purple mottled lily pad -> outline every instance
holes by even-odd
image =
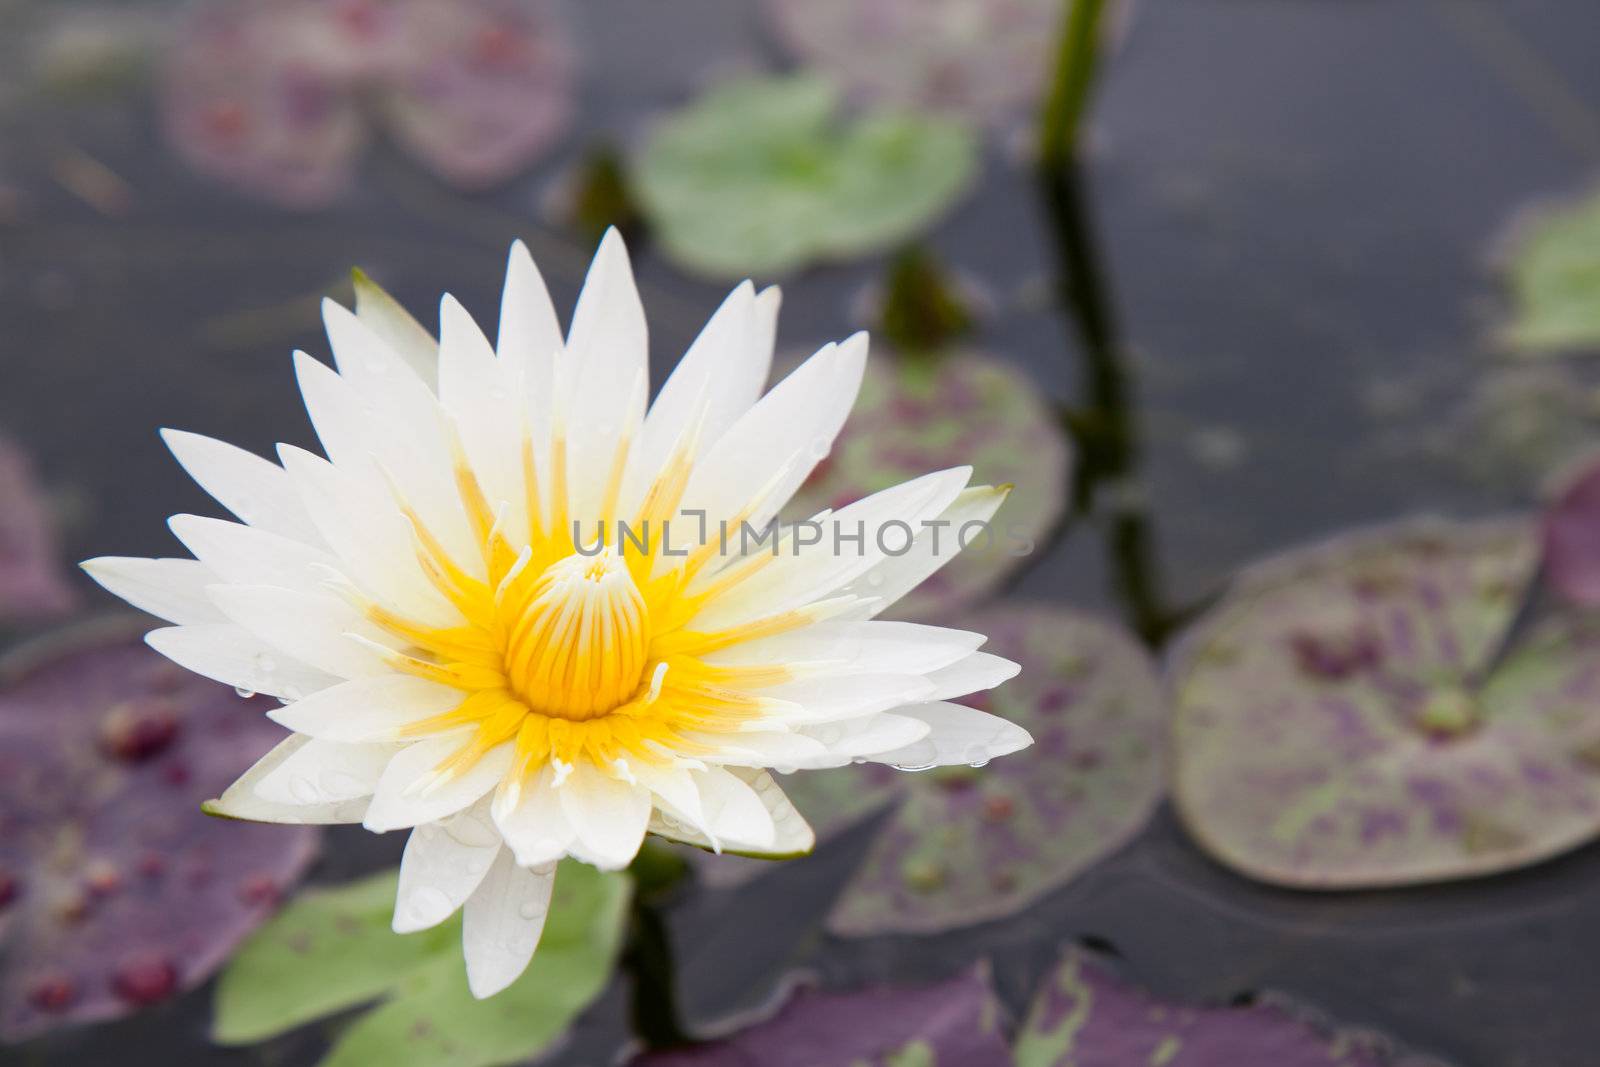
[[[1011,914],[1065,883],[1124,843],[1142,828],[1162,794],[1167,705],[1154,665],[1132,636],[1089,617],[1053,607],[1004,604],[953,623],[990,636],[988,650],[1021,663],[1021,674],[997,689],[965,700],[1027,727],[1035,745],[979,768],[960,766],[913,773],[871,763],[786,777],[781,785],[821,834],[838,831],[889,801],[900,801],[829,916],[829,929],[849,937],[890,932],[934,932]],[[708,857],[703,865],[712,884],[734,880],[757,862]]]
[[[1551,586],[1568,602],[1585,607],[1600,607],[1600,462],[1592,462],[1566,484],[1544,514],[1542,526],[1543,558],[1546,575]]]
[[[177,36],[167,63],[165,107],[167,129],[179,152],[196,168],[286,206],[306,209],[326,204],[348,185],[370,124],[378,123],[441,178],[472,189],[504,180],[534,160],[565,128],[570,114],[575,57],[563,25],[545,0],[225,0],[197,7]]]
[[[802,988],[793,992],[772,1017],[723,1039],[684,1049],[643,1054],[630,1062],[629,1067],[1009,1067],[1013,1060],[1000,1029],[1000,1011],[992,993],[986,969],[982,967],[942,983],[919,989],[872,989],[840,994]]]
[[[315,851],[318,833],[311,828],[258,826],[208,818],[199,807],[269,750],[282,734],[234,692],[181,670],[145,647],[128,625],[90,626],[10,655],[0,668],[0,1041],[21,1040],[58,1025],[112,1019],[204,982],[243,938],[269,916],[281,894],[302,876]]]
[[[982,121],[1003,120],[1032,105],[1046,80],[1064,8],[1057,0],[767,0],[767,7],[780,37],[791,51],[843,81],[853,94],[867,101],[943,111]]]
[[[1269,994],[1242,1005],[1205,1007],[1165,1001],[1118,978],[1108,965],[1080,949],[1072,949],[1038,992],[1015,1046],[1016,1067],[1355,1067],[1443,1067],[1437,1059],[1405,1052],[1380,1034],[1339,1027],[1283,997]]]
[[[930,360],[882,357],[870,361],[854,413],[833,448],[788,509],[788,517],[801,518],[842,505],[931,471],[971,464],[975,483],[1016,486],[995,518],[992,539],[975,538],[966,550],[891,609],[895,617],[938,619],[990,592],[1019,567],[1059,518],[1064,507],[1071,457],[1066,440],[1036,385],[1012,366],[985,356],[963,353]]]
[[[1196,626],[1176,652],[1172,670],[1176,709],[1175,793],[1180,812],[1204,850],[1253,878],[1296,887],[1351,888],[1405,884],[1481,875],[1527,865],[1600,836],[1600,618],[1576,612],[1551,614],[1535,623],[1505,656],[1495,655],[1536,567],[1537,541],[1530,523],[1502,520],[1459,523],[1436,520],[1379,528],[1292,553],[1244,574],[1228,597]]]
[[[51,516],[36,485],[26,456],[14,445],[0,437],[0,622],[59,616],[70,610],[76,600],[62,573],[55,547]]]

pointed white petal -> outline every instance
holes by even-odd
[[[246,525],[215,518],[181,514],[169,519],[169,526],[186,548],[216,576],[211,582],[253,585],[270,585],[307,591],[322,589],[330,568],[337,565],[337,558],[321,548]]]
[[[525,971],[538,945],[549,909],[557,869],[553,864],[529,870],[515,864],[509,852],[503,849],[479,887],[464,906],[463,947],[470,991],[479,999],[490,997],[508,987]]]
[[[267,712],[270,719],[298,733],[328,741],[355,743],[399,740],[399,730],[413,723],[452,710],[463,702],[464,694],[447,686],[407,675],[393,673],[345,681],[301,700]]]
[[[884,672],[902,674],[925,674],[946,667],[981,647],[985,639],[982,634],[929,625],[890,621],[850,622],[827,621],[790,632],[739,644],[706,657],[716,665],[827,664],[829,673]]]
[[[1032,738],[1024,728],[1000,717],[955,703],[935,702],[896,709],[895,714],[924,721],[932,728],[925,738],[901,748],[873,754],[869,758],[873,761],[904,767],[919,768],[962,764],[980,765],[991,759],[1018,751],[1032,744]]]
[[[311,805],[274,803],[257,796],[256,787],[261,780],[310,743],[310,739],[292,735],[277,745],[217,798],[203,803],[202,810],[213,816],[259,822],[326,825],[360,823],[369,802],[365,796]]]
[[[926,677],[934,686],[934,692],[924,699],[928,701],[944,701],[991,689],[1016,676],[1020,671],[1020,664],[988,653],[977,652],[952,665],[931,673]]]
[[[576,764],[564,782],[558,788],[562,809],[575,834],[572,852],[591,864],[605,870],[619,870],[631,863],[641,845],[652,808],[649,789],[610,776],[585,761]]]
[[[506,532],[518,541],[527,537],[526,492],[522,468],[522,436],[524,429],[522,384],[513,367],[497,359],[494,350],[468,312],[451,296],[441,301],[440,398],[455,427],[474,474],[492,509],[503,517]]]
[[[397,746],[384,744],[341,744],[311,739],[254,782],[254,792],[257,798],[268,803],[292,806],[318,806],[345,802],[371,796],[385,768],[397,752]]]
[[[754,767],[775,767],[787,769],[813,766],[813,761],[825,759],[828,754],[827,746],[802,732],[764,731],[747,731],[728,734],[686,733],[686,740],[709,746],[714,750],[699,757],[708,763]]]
[[[871,757],[878,753],[900,750],[928,736],[932,729],[927,722],[908,716],[886,712],[860,719],[803,728],[803,732],[826,748],[823,755],[793,764],[798,769],[819,769],[843,766],[855,759]]]
[[[434,777],[438,766],[464,744],[469,734],[458,734],[421,740],[402,749],[389,764],[378,783],[363,825],[375,832],[405,828],[439,820],[463,810],[481,799],[494,789],[510,768],[514,756],[513,745],[499,745],[462,772],[446,778]]]
[[[487,821],[486,803],[482,803],[441,823],[430,823],[415,828],[409,836],[401,864],[392,927],[397,933],[410,933],[436,926],[454,914],[481,884],[501,850],[501,838]]]
[[[371,626],[349,603],[327,593],[305,593],[273,586],[212,585],[209,590],[210,597],[226,617],[260,637],[263,641],[301,662],[344,679],[392,674],[392,668],[368,645],[348,636],[355,633],[374,641],[393,640]]]
[[[321,541],[317,531],[306,514],[283,469],[271,462],[227,443],[189,432],[167,429],[162,431],[162,438],[179,462],[200,487],[241,520],[255,527],[314,544]]]
[[[430,383],[436,381],[438,353],[435,338],[400,303],[362,272],[354,273],[355,316],[402,359],[423,381]]]
[[[744,779],[721,767],[710,767],[691,772],[700,791],[706,826],[727,850],[741,846],[760,851],[773,849],[777,834],[774,818],[760,792]]]
[[[130,557],[98,557],[80,565],[98,584],[139,610],[180,625],[224,622],[225,618],[210,600],[204,590],[218,579],[204,563],[183,559],[149,559]]]
[[[522,867],[534,867],[557,861],[565,855],[575,834],[563,811],[559,794],[553,783],[553,774],[548,765],[523,786],[514,805],[508,808],[503,802],[505,786],[496,798],[492,809],[496,824]]]
[[[288,700],[297,700],[338,683],[339,677],[294,660],[243,627],[230,623],[177,626],[155,630],[146,635],[147,644],[184,668],[247,692],[262,693]]]
[[[715,849],[720,844],[720,851],[769,858],[787,858],[807,854],[815,847],[815,834],[769,773],[764,771],[733,767],[728,771],[751,787],[767,810],[775,829],[771,843],[759,848],[747,841],[730,840],[713,843],[703,830],[661,811],[653,818],[650,829],[659,836],[706,849]]]
[[[698,788],[689,770],[685,766],[673,765],[664,766],[642,763],[630,768],[634,778],[675,815],[693,825],[702,825],[704,817]]]
[[[810,724],[839,721],[869,715],[907,704],[926,700],[934,690],[933,685],[920,675],[861,674],[807,678],[760,690],[761,696],[794,703],[794,710],[777,712],[774,717],[796,724]]]
[[[980,486],[966,489],[940,517],[946,526],[921,532],[907,553],[886,558],[837,592],[862,597],[861,606],[851,613],[851,617],[868,618],[883,612],[959,554],[962,543],[982,544],[980,529],[991,520],[1010,490],[1009,486],[994,487]]]
[[[497,357],[510,368],[522,375],[530,396],[542,400],[547,410],[555,360],[564,343],[557,315],[546,286],[526,246],[520,240],[513,243],[509,256],[502,298],[497,345]],[[534,428],[544,429],[542,422]]]

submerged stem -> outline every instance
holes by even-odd
[[[1075,157],[1081,125],[1098,69],[1100,28],[1106,0],[1069,0],[1057,49],[1052,79],[1042,113],[1038,150],[1041,164],[1046,170],[1067,168]]]

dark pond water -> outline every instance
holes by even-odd
[[[1581,188],[1600,162],[1600,6],[1585,0],[1145,0],[1096,108],[1089,196],[1118,322],[1131,352],[1141,461],[1132,482],[1153,536],[1147,557],[1131,561],[1108,550],[1108,522],[1090,515],[1025,573],[1028,595],[1124,614],[1130,565],[1170,610],[1195,602],[1252,557],[1348,526],[1422,510],[1485,514],[1532,499],[1538,467],[1486,480],[1470,460],[1483,445],[1458,414],[1490,359],[1485,349],[1498,295],[1487,256],[1497,231],[1520,204]],[[314,302],[358,262],[416,308],[447,286],[475,310],[494,308],[506,243],[527,238],[561,304],[570,306],[587,257],[580,241],[541,222],[537,209],[552,179],[593,140],[630,145],[649,118],[725,68],[779,62],[754,10],[734,0],[588,1],[577,11],[587,58],[580,129],[539,172],[492,196],[462,200],[381,149],[368,160],[359,192],[328,212],[297,217],[241,199],[183,170],[156,135],[146,100],[28,109],[5,118],[0,167],[28,196],[14,221],[0,224],[0,423],[36,457],[45,481],[69,494],[68,555],[169,553],[165,516],[207,506],[157,441],[156,426],[182,426],[265,451],[276,439],[312,443],[287,362],[293,347],[320,350]],[[1202,857],[1165,810],[1135,843],[1023,917],[945,937],[837,943],[816,929],[861,840],[849,837],[740,896],[692,895],[673,911],[689,1015],[706,1020],[759,999],[779,972],[802,963],[839,982],[932,979],[988,954],[1007,1002],[1017,1009],[1064,941],[1089,936],[1112,944],[1140,978],[1163,992],[1220,1000],[1271,986],[1471,1067],[1573,1067],[1600,1062],[1600,847],[1481,883],[1399,892],[1322,895],[1276,891],[1241,880]],[[991,148],[982,188],[931,239],[942,258],[980,280],[995,302],[980,344],[1025,368],[1053,400],[1081,402],[1082,359],[1065,319],[1041,297],[1053,257],[1038,191],[1000,146]],[[0,1053],[14,1063],[311,1063],[320,1044],[314,1032],[242,1052],[207,1044],[208,990],[132,1020]],[[882,270],[868,262],[810,273],[787,283],[781,343],[802,346],[847,333],[856,293]],[[639,256],[659,376],[721,298],[718,287],[689,282],[645,248]],[[135,192],[126,214],[105,218],[49,180],[49,162],[66,144],[88,148]],[[402,839],[335,831],[313,878],[333,882],[395,861]],[[623,999],[616,989],[587,1017],[565,1063],[601,1063],[622,1029]]]

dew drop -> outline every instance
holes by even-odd
[[[984,768],[990,760],[985,748],[979,745],[968,746],[964,759],[971,768]]]
[[[881,587],[885,581],[885,576],[881,571],[873,570],[867,574],[866,579],[868,586],[875,588]]]
[[[308,804],[316,802],[322,798],[322,794],[315,783],[304,777],[294,777],[289,784],[289,789],[292,796],[300,803]]]
[[[810,451],[813,458],[820,461],[828,456],[832,449],[832,440],[825,436],[819,436],[811,441]]]
[[[433,925],[449,915],[452,910],[451,901],[443,891],[431,886],[423,886],[414,890],[407,896],[405,906],[408,917],[416,924],[424,926]]]
[[[932,762],[917,764],[890,764],[895,769],[903,772],[916,773],[924,772],[934,768],[936,764]]]
[[[251,699],[257,695],[256,691],[241,686],[234,689],[235,693],[240,697],[244,699]]]
[[[526,920],[533,920],[539,917],[541,910],[540,905],[535,901],[524,901],[519,907],[518,911],[520,916]]]
[[[277,664],[275,659],[265,653],[257,653],[255,657],[255,664],[258,670],[265,674],[271,674],[276,668]]]

